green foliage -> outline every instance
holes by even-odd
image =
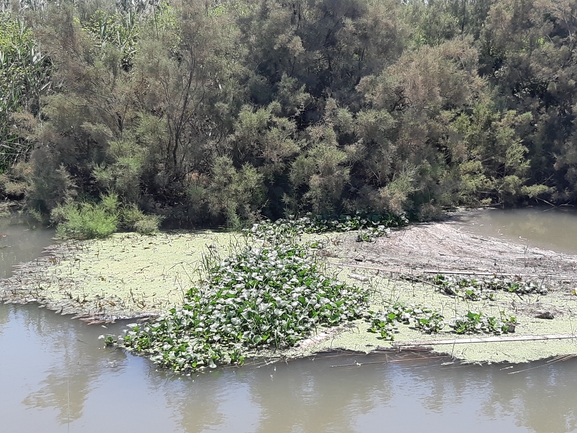
[[[302,197],[304,204],[316,214],[323,214],[332,213],[338,210],[338,204],[342,197],[344,188],[349,179],[350,169],[344,165],[347,158],[346,153],[339,148],[334,129],[325,121],[325,124],[308,128],[307,133],[310,146],[308,150],[297,157],[291,168],[290,177],[293,187],[297,189],[301,188],[305,191]],[[303,210],[300,205],[296,210]]]
[[[134,223],[133,227],[136,232],[142,234],[147,235],[151,235],[155,233],[159,230],[160,225],[162,221],[161,217],[157,215],[144,215]]]
[[[431,277],[425,276],[420,279],[432,282],[443,293],[452,296],[456,296],[464,299],[476,301],[483,299],[495,299],[496,292],[503,291],[520,295],[536,294],[541,295],[547,295],[548,289],[540,282],[531,280],[527,281],[520,278],[501,278],[496,276],[492,277],[472,279],[467,278],[443,275],[438,275]]]
[[[366,215],[358,214],[353,216],[348,215],[308,216],[297,218],[279,219],[273,222],[254,223],[251,228],[244,231],[247,236],[258,239],[263,239],[269,242],[285,242],[306,233],[347,232],[358,231],[363,241],[369,241],[376,237],[388,235],[391,227],[401,227],[409,223],[404,215],[384,214],[372,214]]]
[[[433,310],[420,306],[406,305],[402,303],[386,304],[383,309],[378,312],[370,311],[367,320],[370,324],[368,332],[378,333],[383,340],[394,341],[394,334],[398,332],[397,324],[407,325],[426,333],[437,333],[446,327],[450,328],[452,333],[459,334],[476,334],[483,333],[496,335],[515,332],[517,322],[515,317],[511,316],[507,317],[501,314],[501,319],[478,312],[468,311],[466,315],[447,320],[443,315]]]
[[[209,269],[207,278],[203,283],[187,292],[184,305],[155,321],[141,325],[131,325],[129,330],[119,343],[124,348],[146,356],[161,366],[180,372],[188,372],[227,363],[239,364],[250,351],[261,348],[281,348],[291,346],[306,337],[317,327],[330,326],[360,317],[366,304],[368,295],[366,291],[339,282],[321,274],[314,260],[304,249],[283,244],[260,247],[247,247]]]
[[[28,111],[34,116],[38,116],[40,108],[40,96],[48,91],[50,84],[50,64],[45,54],[39,48],[33,37],[32,31],[22,20],[0,12],[0,173],[5,171],[18,161],[26,161],[32,148],[32,143],[29,139],[29,131],[19,131],[19,126],[13,117],[17,112]]]
[[[133,205],[124,206],[120,208],[120,226],[126,230],[135,231],[138,233],[149,235],[157,232],[162,221],[161,217],[157,215],[145,215],[136,205],[132,204]]]
[[[118,195],[110,193],[102,196],[98,203],[86,202],[76,202],[72,201],[56,207],[52,210],[50,217],[51,223],[57,226],[57,237],[73,239],[82,239],[103,238],[108,236],[120,229],[137,232],[142,234],[151,235],[158,231],[162,218],[157,215],[146,215],[134,204],[126,206],[121,204]]]
[[[475,334],[482,333],[499,335],[514,332],[516,323],[516,318],[511,316],[503,320],[492,316],[488,316],[479,312],[468,311],[466,315],[453,320],[450,325],[453,330],[456,334]]]
[[[382,339],[392,341],[394,340],[394,335],[397,331],[396,325],[398,323],[411,326],[426,333],[437,333],[441,331],[445,325],[444,318],[441,314],[430,309],[420,306],[406,305],[402,303],[386,304],[380,312],[370,312],[368,319],[370,323],[369,332],[378,333]]]
[[[23,198],[30,206],[46,214],[78,195],[93,201],[112,190],[124,206],[134,205],[179,224],[205,224],[238,227],[262,217],[276,219],[291,214],[365,213],[405,214],[417,220],[437,219],[444,209],[462,205],[515,205],[539,202],[556,204],[577,202],[577,62],[572,54],[577,25],[572,3],[567,0],[439,1],[350,0],[339,2],[320,0],[289,2],[273,0],[262,3],[247,0],[210,4],[196,0],[184,2],[75,2],[35,8],[35,15],[22,11],[0,16],[0,172],[19,182],[5,183],[2,197]],[[24,179],[9,172],[19,163],[29,163],[33,170]]]
[[[58,206],[71,201],[76,195],[76,186],[70,174],[64,165],[55,166],[56,162],[45,150],[41,149],[35,152],[36,157],[31,169],[29,190],[27,196],[31,208],[45,214],[49,213]]]
[[[138,202],[142,194],[140,186],[144,170],[144,166],[146,158],[146,149],[133,140],[110,141],[107,153],[107,160],[96,166],[92,169],[92,174],[101,189],[105,191],[115,191],[125,202],[134,203]]]
[[[0,194],[1,194],[10,199],[20,199],[26,196],[29,187],[28,182],[31,170],[29,164],[21,162],[12,166],[11,170],[4,174],[0,174]]]
[[[262,176],[252,166],[245,164],[240,170],[236,169],[229,158],[223,157],[216,159],[213,167],[211,183],[208,187],[208,204],[211,214],[217,217],[221,216],[225,218],[227,225],[232,228],[239,228],[242,221],[250,221],[256,218],[259,208],[263,204],[262,183]]]
[[[57,229],[56,233],[58,237],[73,239],[84,239],[103,238],[108,236],[116,231],[118,227],[118,203],[115,196],[104,196],[99,204],[71,202],[57,207],[51,212],[51,221],[57,225]]]
[[[132,66],[132,60],[136,52],[136,48],[138,37],[139,25],[136,14],[130,13],[124,13],[118,12],[111,14],[101,10],[97,10],[90,15],[88,22],[82,26],[92,37],[97,48],[101,54],[101,59],[105,62],[110,62],[111,67],[116,70],[120,67],[125,70],[129,70]]]

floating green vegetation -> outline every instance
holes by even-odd
[[[204,258],[205,279],[186,293],[183,305],[152,322],[130,325],[124,336],[118,339],[107,338],[106,342],[147,357],[160,366],[184,373],[225,364],[242,364],[246,356],[287,348],[308,337],[318,328],[334,326],[346,321],[362,318],[370,323],[369,331],[380,335],[382,339],[393,340],[399,325],[406,325],[425,333],[431,334],[443,331],[455,334],[499,334],[515,331],[516,319],[512,317],[496,317],[469,311],[465,315],[446,319],[441,313],[425,306],[400,303],[386,303],[380,312],[368,311],[369,289],[347,285],[323,274],[314,256],[314,243],[305,247],[297,243],[300,234],[330,231],[374,230],[375,235],[383,235],[387,228],[381,219],[369,219],[356,216],[330,220],[306,218],[258,223],[246,232],[248,244],[235,248],[236,253],[222,260],[212,249]],[[510,281],[497,279],[475,280],[438,275],[426,281],[445,293],[471,300],[483,299],[499,290],[518,293],[531,293],[540,290],[540,286],[518,280]],[[400,220],[390,220],[389,225],[400,225]]]
[[[503,291],[520,295],[535,294],[546,295],[548,290],[542,283],[534,281],[525,281],[519,278],[503,278],[495,277],[472,279],[460,277],[443,275],[440,274],[432,277],[423,277],[425,281],[430,282],[437,286],[441,293],[462,298],[467,300],[476,301],[484,299],[495,300],[497,291]]]
[[[500,318],[485,315],[479,312],[468,311],[466,315],[447,321],[442,314],[422,306],[409,305],[397,302],[385,306],[381,312],[369,312],[369,319],[370,323],[369,332],[378,333],[383,340],[394,341],[394,334],[398,332],[397,324],[405,324],[428,334],[437,333],[448,326],[451,333],[460,334],[493,334],[497,335],[514,332],[517,322],[515,317],[505,317],[502,313]]]
[[[375,238],[387,235],[391,227],[403,227],[409,222],[404,215],[386,214],[358,214],[353,216],[348,215],[318,216],[307,216],[300,218],[279,219],[274,222],[269,221],[255,224],[244,233],[271,242],[276,242],[280,239],[297,236],[307,233],[346,232],[359,231],[357,241],[374,241]]]
[[[367,306],[368,298],[367,290],[350,286],[323,275],[319,270],[314,258],[304,248],[283,243],[278,243],[270,246],[256,247],[246,246],[239,252],[211,267],[205,282],[187,292],[183,307],[173,309],[166,315],[151,323],[131,325],[125,336],[116,343],[129,350],[148,357],[162,367],[167,367],[179,372],[188,372],[203,368],[232,363],[241,364],[247,353],[262,348],[282,348],[291,346],[311,334],[317,327],[334,325],[361,317]]]
[[[450,324],[451,327],[456,334],[471,334],[482,333],[499,335],[514,332],[517,323],[516,318],[512,316],[508,317],[497,318],[493,316],[488,316],[480,312],[468,311],[466,315],[454,319]]]
[[[396,302],[384,306],[383,310],[377,312],[369,311],[369,317],[370,325],[369,332],[379,333],[382,339],[394,341],[394,334],[398,332],[397,323],[408,325],[427,333],[436,333],[442,330],[445,324],[444,318],[441,314],[423,306],[417,306]]]

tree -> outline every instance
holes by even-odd
[[[27,160],[32,146],[25,127],[35,120],[20,116],[24,113],[30,113],[32,118],[37,118],[40,110],[40,97],[48,92],[51,84],[50,73],[50,60],[40,49],[34,39],[31,29],[19,17],[13,17],[6,13],[0,13],[0,174],[18,162]]]

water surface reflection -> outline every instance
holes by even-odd
[[[11,273],[13,266],[21,262],[25,262],[33,260],[41,254],[44,248],[53,243],[54,230],[41,229],[35,230],[23,225],[12,225],[10,219],[4,218],[0,218],[0,279],[8,277]]]
[[[440,361],[385,363],[383,357],[320,357],[310,360],[236,369],[221,369],[192,377],[178,377],[165,372],[157,372],[146,360],[102,347],[96,336],[106,330],[66,318],[33,306],[0,306],[0,346],[4,354],[0,359],[0,418],[5,432],[100,432],[105,431],[174,432],[381,432],[393,426],[408,431],[479,432],[577,432],[577,422],[574,402],[577,385],[577,360],[516,366],[473,366],[441,365]]]
[[[577,208],[553,208],[549,207],[539,208],[509,209],[495,209],[467,212],[455,218],[464,230],[471,231],[488,236],[500,237],[530,246],[535,246],[569,254],[577,254]]]

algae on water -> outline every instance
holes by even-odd
[[[456,269],[445,244],[455,237],[451,248],[461,248],[459,259],[469,266],[480,261],[466,255],[479,241],[442,224],[423,227],[412,227],[371,243],[357,242],[356,232],[318,235],[293,233],[295,241],[311,245],[324,274],[366,291],[370,294],[370,304],[366,310],[384,311],[395,303],[440,314],[447,321],[473,313],[511,323],[511,318],[515,318],[515,335],[575,334],[577,302],[574,290],[575,279],[566,277],[576,258],[556,255],[556,262],[549,260],[550,253],[527,249],[523,258],[542,257],[541,264],[553,264],[563,270],[557,285],[550,285],[550,277],[541,280],[537,291],[531,284],[521,285],[525,294],[516,290],[482,291],[470,284],[462,290],[450,290],[427,281],[410,281],[398,278],[402,271],[399,259],[406,257],[412,266],[435,266],[439,269]],[[4,300],[25,301],[34,300],[58,311],[99,319],[108,319],[166,313],[172,308],[181,306],[189,289],[203,277],[203,254],[226,256],[232,245],[244,243],[237,235],[210,232],[190,233],[175,232],[146,236],[135,234],[117,234],[106,240],[66,243],[54,248],[52,255],[23,267],[11,278],[2,282],[0,295]],[[523,362],[558,355],[577,353],[577,340],[569,340],[467,344],[434,346],[434,350],[471,362]],[[379,347],[392,347],[390,342],[379,333],[370,333],[371,322],[362,318],[330,329],[320,326],[301,345],[274,354],[296,357],[324,350],[342,348],[369,352]],[[414,231],[425,235],[439,233],[443,240],[434,262],[417,257],[419,250],[399,250],[399,239],[415,241]],[[394,342],[401,342],[446,339],[448,335],[458,338],[446,325],[436,333],[424,332],[409,324],[398,323],[393,330]],[[489,245],[480,257],[488,251],[499,251],[501,265],[515,262],[519,249],[500,241],[487,240],[481,245]],[[537,312],[555,312],[553,321],[537,318]],[[540,271],[535,261],[531,272],[536,274]],[[541,271],[551,276],[551,267]],[[413,270],[413,276],[419,276],[418,270]]]
[[[226,250],[235,237],[227,233],[202,232],[196,233],[172,232],[146,236],[133,233],[118,233],[106,239],[86,241],[73,241],[64,243],[56,249],[55,254],[40,261],[40,269],[31,265],[16,272],[4,289],[3,297],[21,298],[47,303],[55,309],[65,312],[105,319],[119,318],[150,314],[158,314],[182,303],[185,293],[200,276],[200,265],[203,254],[209,246]]]

